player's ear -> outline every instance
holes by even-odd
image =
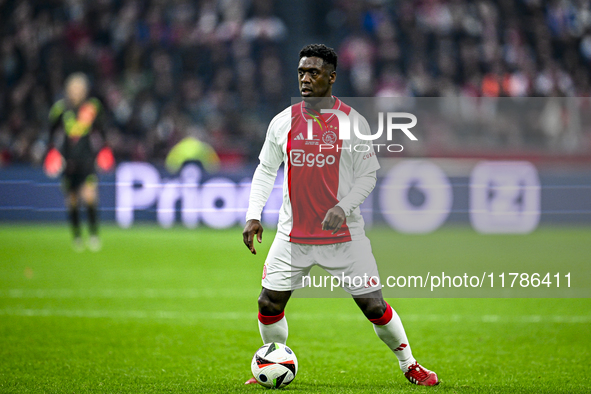
[[[330,72],[329,78],[329,82],[331,85],[335,83],[337,75],[336,72],[336,70],[334,70]]]

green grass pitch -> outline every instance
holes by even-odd
[[[243,382],[250,377],[250,359],[261,344],[256,317],[262,263],[274,236],[267,230],[257,256],[251,256],[241,242],[241,229],[223,230],[173,228],[169,230],[139,225],[127,230],[111,226],[102,227],[103,250],[98,253],[72,251],[66,226],[0,225],[0,387],[1,393],[231,393],[262,393],[265,389],[258,385],[244,386]],[[403,319],[415,357],[422,363],[439,374],[442,384],[430,389],[409,384],[399,370],[393,354],[383,345],[350,299],[319,299],[293,298],[286,310],[291,333],[288,342],[298,356],[300,369],[294,382],[282,390],[294,393],[381,393],[404,392],[480,393],[591,393],[591,301],[584,299],[388,299]],[[467,228],[444,228],[432,234],[419,236],[401,235],[388,230],[370,230],[369,238],[388,236],[402,245],[400,259],[418,264],[443,258],[441,250],[460,250],[470,244],[469,258],[488,258],[491,250],[502,250],[513,242],[512,254],[517,260],[542,258],[551,250],[560,250],[564,259],[591,259],[590,228],[542,228],[527,236],[541,245],[532,257],[532,249],[520,250],[518,237],[481,236]],[[405,255],[404,250],[420,250],[420,254]]]

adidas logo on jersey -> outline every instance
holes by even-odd
[[[294,138],[294,140],[304,140],[304,136],[303,133],[300,133],[299,135]]]

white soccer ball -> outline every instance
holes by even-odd
[[[267,388],[280,388],[285,386],[292,382],[296,375],[298,367],[298,362],[295,353],[288,347],[283,344],[274,342],[266,344],[259,348],[252,359],[251,368],[252,373],[257,382]]]

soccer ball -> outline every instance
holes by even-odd
[[[285,386],[292,382],[296,375],[298,367],[298,362],[295,353],[288,347],[283,344],[274,342],[266,344],[259,348],[252,359],[251,368],[252,373],[257,382],[267,388],[280,388]]]

